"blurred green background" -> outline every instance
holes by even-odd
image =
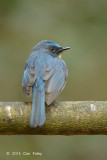
[[[33,98],[26,99],[23,94],[21,85],[24,66],[25,62],[34,46],[40,41],[46,39],[53,40],[63,46],[69,46],[73,48],[63,54],[63,58],[67,65],[69,70],[69,74],[66,86],[62,93],[58,96],[57,101],[86,100],[107,100],[107,52],[107,4],[106,0],[56,0],[52,1],[46,0],[0,0],[0,101],[31,101]],[[0,159],[12,159],[17,160],[26,159],[61,160],[89,160],[87,159],[96,160],[104,160],[107,156],[107,140],[106,136],[72,136],[68,137],[64,136],[0,136]],[[41,157],[37,156],[36,157],[28,156],[7,156],[5,153],[9,151],[32,152],[32,151],[44,153]]]

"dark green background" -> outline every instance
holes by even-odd
[[[24,67],[25,62],[34,46],[40,41],[44,39],[48,39],[53,40],[63,46],[69,46],[72,48],[63,54],[63,58],[67,65],[69,70],[69,74],[66,86],[64,90],[57,99],[62,101],[83,100],[107,100],[107,42],[106,38],[107,34],[107,6],[106,0],[56,0],[52,1],[46,0],[0,0],[0,101],[31,101],[32,98],[26,99],[23,94],[21,84]],[[75,160],[79,159],[86,160],[90,159],[93,160],[95,159],[100,160],[106,159],[107,155],[106,151],[107,145],[107,140],[105,136],[71,136],[69,137],[63,136],[0,136],[0,153],[1,159],[27,159],[60,160]],[[17,157],[6,156],[5,153],[9,151],[32,152],[32,151],[44,153],[41,158],[37,156],[33,157],[25,156]]]

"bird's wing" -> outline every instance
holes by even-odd
[[[48,105],[52,103],[60,93],[64,87],[66,82],[66,79],[68,74],[68,70],[65,63],[62,59],[58,58],[56,58],[56,60],[54,64],[54,67],[50,68],[50,70],[46,71],[45,76],[44,80],[45,78],[46,91],[46,102]]]
[[[32,87],[34,83],[36,78],[35,69],[34,65],[33,64],[29,65],[27,62],[25,65],[23,77],[22,84],[23,90],[26,97],[27,97],[31,96],[32,92]]]

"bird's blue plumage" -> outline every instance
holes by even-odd
[[[52,41],[48,40],[44,40],[39,43],[34,47],[32,52],[26,62],[24,71],[22,84],[24,92],[27,97],[31,96],[32,92],[33,92],[32,108],[31,112],[30,123],[30,127],[35,128],[33,127],[41,126],[44,124],[45,120],[45,100],[48,105],[52,103],[60,93],[64,87],[66,82],[66,78],[68,74],[68,71],[65,63],[62,59],[58,58],[58,55],[64,50],[68,48],[63,48],[61,47],[56,43]]]
[[[34,128],[34,127],[43,125],[45,120],[45,102],[44,104],[45,98],[45,84],[43,80],[43,79],[38,76],[36,79],[36,80],[33,86],[33,96],[32,107],[30,121],[30,127]]]

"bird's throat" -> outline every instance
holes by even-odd
[[[59,54],[58,57],[61,58],[62,54]]]

